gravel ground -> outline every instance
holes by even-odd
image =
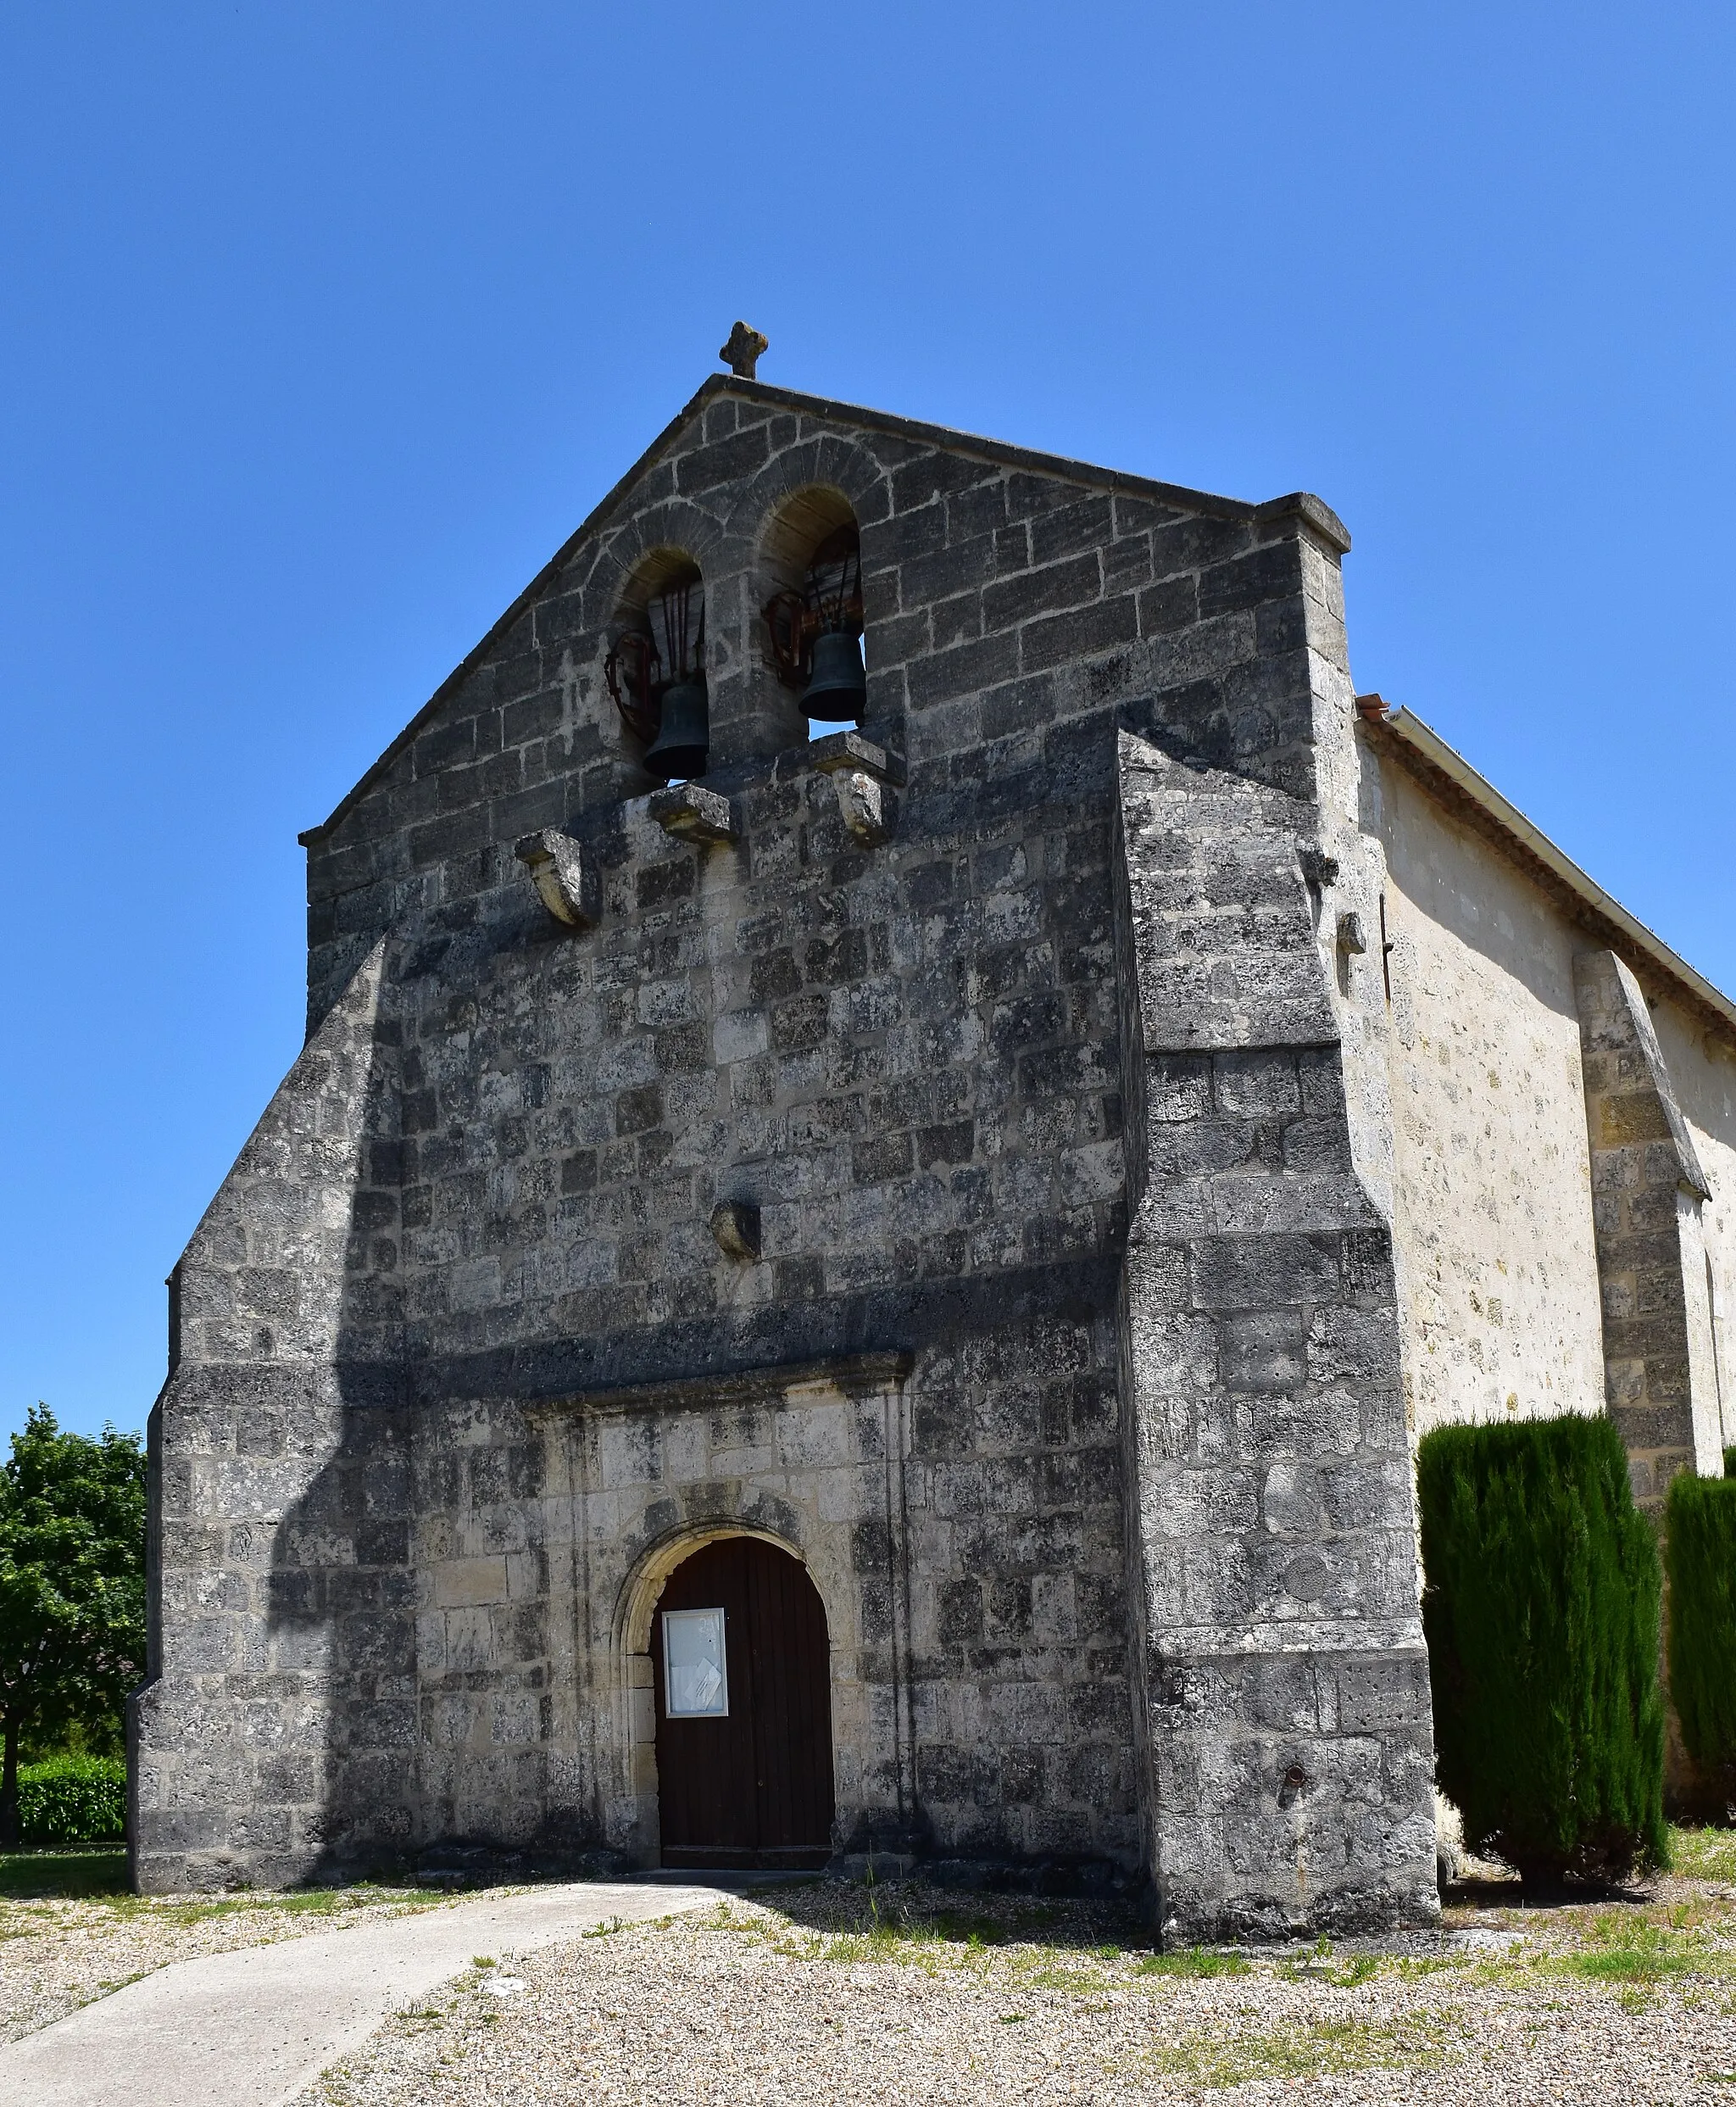
[[[1700,1832],[1678,1837],[1679,1870],[1633,1899],[1525,1910],[1514,1888],[1488,1879],[1456,1890],[1444,1933],[1396,1947],[1154,1955],[1138,1925],[1102,1908],[942,1893],[914,1883],[871,1890],[824,1882],[725,1898],[709,1914],[598,1931],[520,1962],[480,1964],[321,2078],[299,2107],[632,2107],[995,2100],[1121,2103],[1192,2099],[1455,2104],[1736,2102],[1736,1835]],[[290,1897],[0,1900],[0,2037],[13,2037],[172,1960],[395,1915],[442,1899],[426,1892],[361,1888]]]
[[[71,1899],[58,1897],[0,1898],[0,2042],[15,2039],[143,1975],[172,1962],[383,1919],[437,1904],[445,1898],[426,1891],[356,1887],[280,1895],[147,1898],[118,1892]]]
[[[298,2107],[548,2107],[554,2103],[830,2107],[832,2103],[1015,2101],[1122,2103],[1197,2099],[1402,2104],[1736,2102],[1736,1838],[1705,1849],[1700,1877],[1662,1881],[1633,1902],[1525,1910],[1500,1887],[1460,1890],[1444,1937],[1409,1940],[1402,1948],[1153,1955],[1128,1921],[1091,1908],[946,1896],[917,1886],[793,1888],[726,1900],[709,1915],[596,1933],[520,1964],[477,1965],[425,2007],[401,2015],[303,2096]]]

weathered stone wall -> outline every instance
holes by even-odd
[[[298,1878],[329,1855],[381,1854],[406,1842],[415,1825],[415,1700],[408,1430],[390,1391],[379,1385],[380,1343],[396,1331],[395,1243],[379,1229],[395,1210],[393,1056],[380,1017],[382,956],[376,949],[325,1017],[243,1150],[176,1267],[171,1301],[171,1375],[151,1415],[151,1677],[131,1706],[133,1870],[142,1890]],[[346,1326],[374,1337],[371,1363],[346,1366],[339,1341]]]
[[[1703,1307],[1699,1302],[1690,1254],[1688,1287],[1694,1307],[1694,1330],[1700,1332],[1701,1395],[1709,1389],[1718,1407],[1720,1445],[1736,1447],[1736,1047],[1666,998],[1652,998],[1650,1006],[1661,1052],[1693,1148],[1711,1190],[1700,1209],[1699,1230],[1706,1292]]]
[[[1397,762],[1368,757],[1377,798],[1369,816],[1385,849],[1385,961],[1383,976],[1379,906],[1371,918],[1363,987],[1388,1027],[1398,1199],[1395,1212],[1405,1324],[1407,1410],[1416,1438],[1449,1421],[1604,1409],[1600,1296],[1572,960],[1588,941],[1524,875],[1445,811]]]
[[[1177,764],[1151,746],[1124,740],[1121,797],[1145,1079],[1145,1177],[1129,1251],[1127,1303],[1137,1559],[1153,1792],[1151,1862],[1166,1933],[1199,1938],[1427,1920],[1434,1915],[1433,1754],[1388,1229],[1355,1170],[1338,1034],[1315,931],[1321,889],[1305,878],[1318,828],[1311,806],[1229,774]]]
[[[1147,1079],[1123,1075],[1127,996],[1115,934],[1117,731],[1285,799],[1296,838],[1317,836],[1321,755],[1342,775],[1349,723],[1333,520],[1310,499],[1255,508],[1167,491],[729,382],[708,388],[309,843],[310,1056],[370,986],[370,1086],[328,1148],[288,1157],[267,1190],[238,1170],[213,1214],[245,1231],[314,1208],[331,1233],[309,1285],[324,1314],[295,1374],[323,1413],[281,1479],[245,1460],[198,1480],[198,1537],[164,1535],[164,1681],[189,1594],[219,1552],[242,1579],[202,1682],[177,1681],[175,1736],[233,1745],[235,1776],[204,1801],[210,1856],[164,1827],[143,1879],[270,1876],[441,1839],[653,1853],[637,1619],[666,1562],[716,1528],[760,1527],[808,1559],[832,1620],[842,1849],[887,1840],[943,1859],[1043,1860],[1127,1879],[1164,1820],[1151,1773],[1170,1722],[1134,1709],[1128,1675],[1149,1676],[1127,1590],[1149,1552],[1125,1399],[1127,1196],[1157,1126],[1127,1127]],[[1337,1633],[1313,1642],[1309,1720],[1276,1720],[1244,1662],[1220,1678],[1251,1722],[1211,1817],[1243,1858],[1232,1881],[1159,1842],[1155,1865],[1179,1913],[1256,1922],[1415,1911],[1431,1864],[1412,1774],[1427,1750],[1427,1695],[1383,1625],[1368,1664]],[[1277,1274],[1222,1324],[1321,1326],[1307,1374],[1270,1385],[1333,1422],[1279,1458],[1298,1484],[1250,1541],[1324,1544],[1321,1618],[1383,1619],[1415,1584],[1377,1429],[1338,1452],[1334,1385],[1378,1417],[1396,1330],[1379,1213],[1338,1162],[1322,1187],[1294,1162],[1272,1180],[1286,1251],[1316,1233],[1294,1210],[1325,1207],[1306,1281]],[[861,839],[767,662],[757,617],[815,490],[861,523],[871,736],[905,761],[891,838]],[[600,677],[612,629],[672,548],[704,572],[716,792],[729,801],[731,839],[708,843],[666,833]],[[1306,1045],[1338,1030],[1317,987],[1292,1017],[1277,995],[1321,973],[1321,939],[1304,915],[1247,1087],[1301,1090]],[[564,829],[595,884],[593,927],[554,923],[512,853],[520,835]],[[208,1440],[195,1391],[178,1376],[160,1410],[164,1516],[178,1515],[170,1460]],[[720,1202],[758,1207],[758,1254],[721,1249],[709,1224]],[[273,1357],[243,1327],[218,1357],[252,1382]],[[311,1131],[308,1086],[292,1077],[266,1125]],[[171,1755],[164,1692],[141,1711],[146,1763]],[[1343,1084],[1314,1079],[1329,1134],[1351,1148]],[[292,1732],[319,1761],[280,1777],[264,1759]],[[248,1683],[295,1649],[316,1681]],[[1271,1764],[1299,1735],[1305,1790]],[[1215,1402],[1258,1446],[1232,1381]],[[1212,1082],[1231,1117],[1235,1062]]]
[[[1044,1403],[1067,1388],[1096,1396],[1113,1422],[1093,1326],[1049,1322],[924,1357],[875,1356],[593,1397],[551,1408],[547,1538],[554,1630],[575,1635],[570,1658],[554,1662],[555,1751],[577,1751],[565,1777],[574,1832],[637,1858],[654,1853],[658,1835],[648,1635],[658,1590],[670,1567],[709,1531],[750,1528],[802,1556],[825,1602],[831,1642],[839,1849],[1096,1866],[1124,1877],[1137,1862],[1137,1798],[1127,1747],[1119,1547],[1113,1514],[1082,1525],[1074,1502],[1043,1515],[1028,1480]],[[437,1810],[447,1832],[470,1833],[498,1820],[498,1753],[473,1731],[466,1753],[450,1733],[439,1761],[470,1780],[470,1801]],[[997,1395],[1000,1419],[970,1455],[933,1438],[950,1391]],[[474,1676],[453,1677],[442,1704],[452,1725],[484,1713]],[[918,1395],[929,1425],[912,1424]]]
[[[1671,1478],[1682,1468],[1721,1475],[1720,1428],[1700,1210],[1711,1190],[1679,1106],[1643,992],[1631,970],[1611,951],[1586,949],[1576,958],[1576,990],[1584,1047],[1586,1095],[1602,1290],[1608,1407],[1628,1448],[1636,1498],[1650,1507],[1661,1504]]]

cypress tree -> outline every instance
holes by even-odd
[[[1681,1725],[1683,1743],[1695,1764],[1714,1771],[1736,1764],[1736,1478],[1704,1479],[1685,1471],[1672,1480],[1666,1507],[1666,1558],[1669,1579],[1668,1667],[1671,1698]]]
[[[1417,1458],[1426,1630],[1433,1685],[1439,1786],[1462,1811],[1469,1847],[1511,1863],[1528,1883],[1554,1883],[1567,1875],[1607,1880],[1668,1859],[1661,1802],[1665,1712],[1657,1681],[1661,1568],[1653,1530],[1633,1505],[1624,1446],[1608,1419],[1571,1415],[1553,1419],[1439,1428],[1424,1439]]]

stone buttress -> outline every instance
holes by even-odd
[[[1318,827],[1307,802],[1124,738],[1121,776],[1138,1051],[1143,1062],[1143,1193],[1132,1218],[1125,1290],[1132,1411],[1127,1430],[1135,1597],[1144,1619],[1138,1674],[1153,1786],[1149,1809],[1151,1868],[1166,1933],[1194,1939],[1352,1928],[1435,1915],[1432,1736],[1388,1230],[1355,1172],[1337,1026],[1316,930],[1321,895],[1304,876]]]

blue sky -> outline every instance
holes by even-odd
[[[1736,987],[1731,900],[1733,192],[1736,14],[1724,7],[1277,5],[633,6],[6,3],[0,33],[0,672],[11,805],[0,836],[8,1020],[0,1039],[0,1433],[41,1396],[71,1426],[140,1425],[163,1374],[164,1274],[300,1042],[303,864],[295,833],[320,818],[708,373],[737,314],[767,332],[764,378],[1249,499],[1314,488],[1352,527],[1347,584],[1356,683],[1417,711],[1665,939],[1726,987]]]

